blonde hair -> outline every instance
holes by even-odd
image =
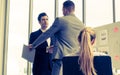
[[[80,44],[80,52],[78,62],[80,64],[80,68],[84,74],[85,75],[97,75],[94,67],[93,60],[94,58],[92,48],[92,41],[94,41],[96,37],[96,35],[93,29],[89,27],[87,27],[83,29],[80,33],[78,37],[78,40]]]

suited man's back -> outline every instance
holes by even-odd
[[[58,59],[58,58],[62,59],[62,57],[74,52],[78,51],[79,49],[79,44],[77,39],[80,31],[84,28],[83,24],[82,23],[75,15],[72,14],[70,15],[59,18],[57,18],[53,25],[56,25],[57,23],[57,27],[60,29],[53,35],[55,36],[55,40],[56,40],[55,44],[54,44],[56,48],[55,47],[53,54],[54,52],[53,57],[54,58]]]

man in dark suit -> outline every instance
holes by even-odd
[[[74,53],[78,51],[79,51],[79,44],[77,39],[80,31],[84,28],[84,26],[82,22],[76,17],[74,13],[75,9],[75,6],[73,2],[69,0],[68,0],[64,2],[63,5],[63,15],[65,16],[56,18],[54,22],[50,28],[44,33],[39,36],[38,39],[37,39],[30,45],[28,46],[34,50],[34,48],[35,48],[39,45],[43,43],[46,39],[52,36],[54,36],[53,41],[53,52],[52,56],[53,62],[52,75],[59,75],[61,74],[60,70],[61,72],[62,63],[62,59],[64,56],[68,56],[69,54]]]
[[[35,48],[36,52],[35,50],[35,56],[33,64],[33,75],[51,75],[51,70],[50,63],[51,65],[50,59],[50,55],[51,57],[50,53],[47,52],[46,49],[48,46],[47,40],[46,42],[45,40],[42,44]],[[29,44],[32,44],[38,37],[39,36],[44,32],[47,30],[48,26],[48,17],[46,13],[41,13],[40,15],[39,13],[38,20],[39,24],[41,25],[41,29],[40,29],[36,31],[31,33],[30,35]],[[49,43],[51,41],[49,39],[45,39],[48,40]]]

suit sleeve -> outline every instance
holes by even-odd
[[[45,32],[40,35],[32,44],[33,48],[35,48],[41,44],[50,37],[52,36],[61,29],[61,24],[60,26],[59,18],[56,18],[54,22],[50,28]]]

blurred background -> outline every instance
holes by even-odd
[[[32,68],[32,64],[28,62],[24,59],[21,57],[23,44],[28,44],[29,36],[30,32],[32,32],[38,29],[39,29],[39,24],[37,20],[38,15],[42,12],[46,12],[47,13],[49,17],[49,22],[51,26],[53,22],[56,17],[63,16],[62,13],[62,5],[65,0],[0,0],[0,75],[32,75],[31,68]],[[87,26],[90,26],[96,29],[97,35],[98,36],[97,41],[95,47],[95,51],[102,51],[111,56],[112,59],[113,69],[115,72],[119,72],[120,70],[120,39],[119,41],[120,35],[120,4],[120,0],[70,0],[74,2],[76,7],[75,12],[76,16]]]

